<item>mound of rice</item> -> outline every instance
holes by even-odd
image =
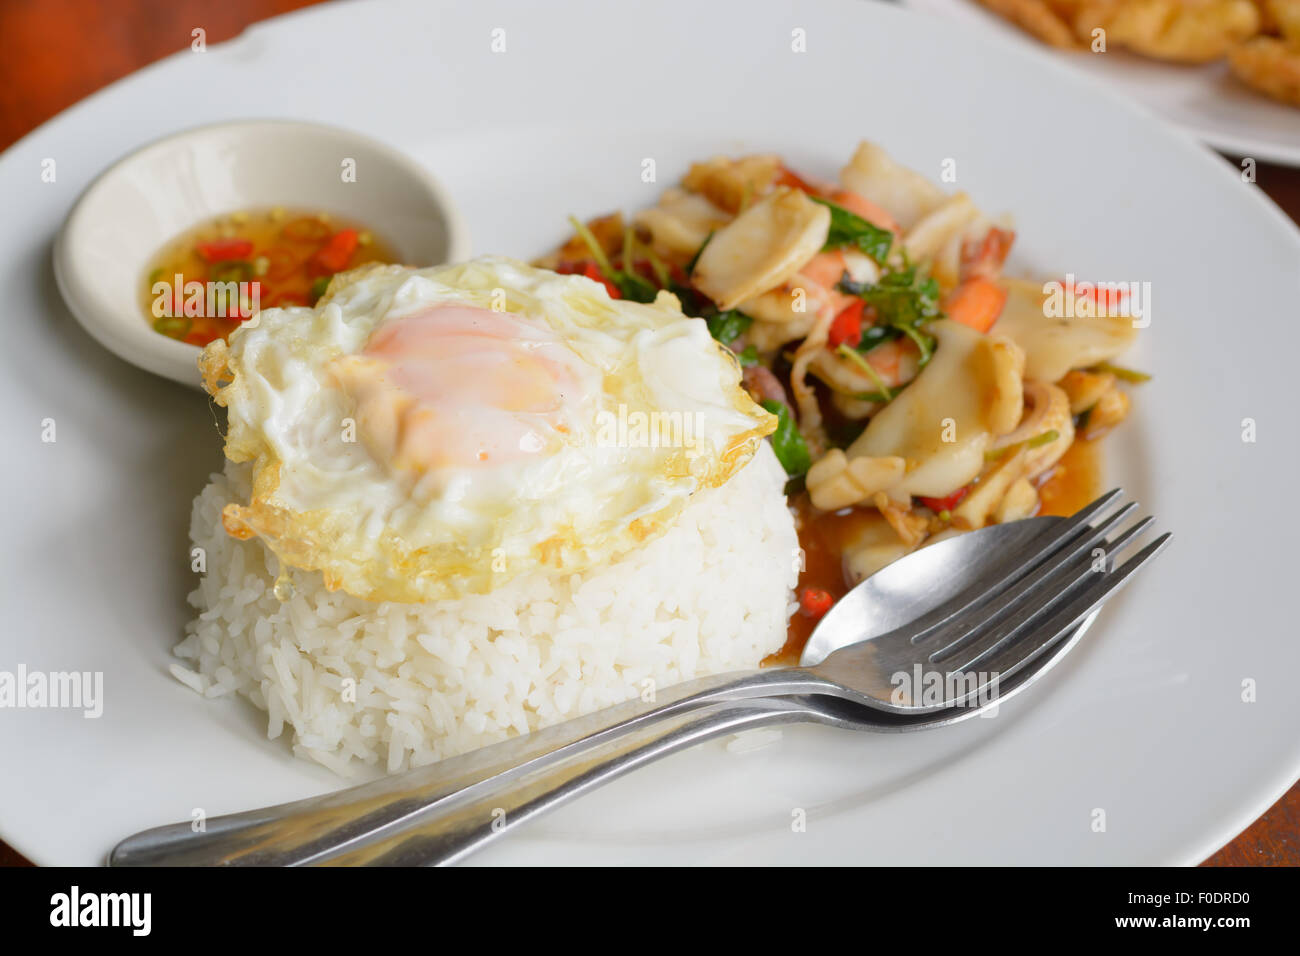
[[[248,500],[248,466],[228,464],[194,501],[191,540],[205,552],[206,571],[188,601],[200,612],[174,652],[189,665],[173,664],[174,676],[209,698],[239,693],[267,712],[269,738],[289,731],[295,752],[346,776],[362,763],[394,771],[435,761],[601,708],[693,677],[752,667],[784,644],[797,576],[798,540],[782,491],[785,475],[766,441],[753,461],[721,488],[698,493],[666,534],[610,566],[566,576],[532,572],[489,594],[427,604],[372,603],[325,587],[319,572],[291,571],[292,596],[282,603],[273,592],[279,564],[259,540],[236,541],[221,528],[220,511],[229,500]]]

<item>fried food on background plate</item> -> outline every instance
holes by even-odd
[[[1261,28],[1263,32],[1274,35],[1280,35],[1293,43],[1300,42],[1300,0],[1254,0],[1261,13]]]
[[[1032,35],[1056,48],[1075,49],[1092,45],[1096,31],[1103,31],[1107,49],[1125,49],[1154,59],[1183,64],[1204,64],[1226,58],[1234,75],[1252,89],[1289,105],[1300,106],[1300,0],[977,0],[982,6],[1004,17]]]
[[[1080,5],[1073,20],[1074,29],[1080,37],[1090,36],[1095,29],[1105,29],[1108,43],[1158,59],[1187,63],[1205,63],[1224,57],[1231,48],[1259,32],[1261,16],[1254,0],[1099,0]]]
[[[1078,44],[1069,24],[1053,8],[1058,5],[1044,0],[978,0],[983,6],[1010,20],[1022,29],[1048,44],[1062,48],[1075,48]]]
[[[1229,63],[1234,74],[1246,85],[1275,99],[1300,108],[1300,42],[1265,36],[1258,36],[1234,48],[1229,55]]]

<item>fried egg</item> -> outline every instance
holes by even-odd
[[[200,362],[206,389],[229,411],[225,453],[232,461],[254,463],[251,500],[226,506],[222,524],[236,538],[260,537],[285,566],[321,571],[326,585],[369,600],[420,602],[485,592],[530,570],[574,573],[615,559],[667,529],[694,492],[723,484],[747,462],[777,422],[740,387],[740,369],[731,353],[711,339],[704,322],[684,316],[675,297],[663,291],[652,305],[611,299],[601,284],[581,276],[562,276],[503,258],[484,258],[462,264],[425,269],[375,266],[338,276],[315,308],[266,309],[224,342],[210,344]]]

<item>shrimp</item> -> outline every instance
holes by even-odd
[[[852,249],[839,249],[814,254],[792,278],[777,288],[769,290],[740,304],[738,309],[757,320],[749,333],[760,350],[769,350],[807,335],[820,315],[828,311],[832,318],[854,302],[854,298],[839,291],[837,285],[846,272],[855,282],[874,281],[880,273],[874,263],[864,255]]]
[[[838,188],[831,191],[827,198],[832,202],[851,212],[879,228],[887,230],[897,235],[901,230],[899,224],[890,213],[881,206],[858,193],[845,188]]]

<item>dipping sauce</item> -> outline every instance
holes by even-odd
[[[151,261],[143,282],[142,302],[146,318],[158,333],[201,347],[228,335],[261,308],[315,305],[334,274],[370,263],[393,263],[398,260],[392,249],[365,226],[327,213],[271,207],[230,213],[195,227],[168,243]]]

